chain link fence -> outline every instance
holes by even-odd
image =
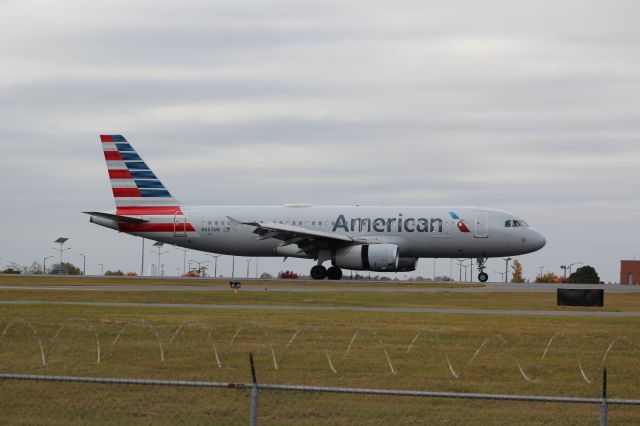
[[[251,355],[252,383],[228,383],[222,382],[62,376],[23,374],[0,374],[4,397],[1,404],[5,420],[12,424],[133,423],[166,423],[283,424],[346,423],[369,424],[403,424],[426,421],[432,424],[593,424],[608,425],[610,420],[609,407],[615,407],[612,424],[633,424],[638,422],[640,400],[624,399],[606,399],[606,369],[604,373],[602,398],[582,398],[449,392],[433,392],[402,390],[283,385],[258,383]],[[567,419],[567,409],[573,414]],[[7,407],[4,402],[14,400]]]
[[[158,309],[141,320],[133,310],[128,317],[118,310],[109,315],[65,307],[35,307],[18,317],[12,310],[6,313],[0,332],[0,382],[0,424],[248,424],[253,413],[257,424],[467,424],[599,424],[601,416],[611,424],[640,424],[640,409],[638,400],[607,399],[607,412],[601,413],[603,396],[600,392],[603,368],[609,365],[611,396],[637,398],[639,371],[636,343],[640,337],[626,322],[611,320],[610,327],[579,338],[548,330],[547,320],[523,320],[521,339],[515,331],[505,337],[468,322],[447,318],[446,324],[434,329],[407,321],[397,327],[355,326],[355,321],[372,321],[367,317],[315,317],[321,327],[299,325],[292,314],[266,315],[259,321],[247,322],[246,313],[171,314]],[[255,376],[247,363],[247,353],[256,353]],[[419,389],[437,389],[449,392],[423,392]],[[251,409],[254,394],[258,394],[258,403]],[[565,395],[559,398],[527,395],[541,395]],[[527,331],[534,326],[541,331],[537,334]],[[499,328],[509,329],[510,325],[500,322]]]

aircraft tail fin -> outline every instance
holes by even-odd
[[[124,215],[174,214],[181,209],[177,199],[173,197],[167,189],[146,164],[126,139],[121,135],[100,135],[101,140],[117,210],[115,214]]]

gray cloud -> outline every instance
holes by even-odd
[[[621,224],[633,222],[640,205],[636,197],[640,154],[640,32],[637,28],[640,7],[635,1],[489,2],[359,1],[310,3],[284,0],[259,2],[112,2],[97,4],[71,0],[47,4],[25,1],[5,1],[0,19],[4,37],[0,38],[0,188],[5,204],[5,238],[16,243],[5,247],[1,262],[29,263],[51,253],[49,241],[64,233],[75,247],[90,254],[89,272],[97,272],[97,262],[132,270],[138,268],[139,240],[91,226],[79,211],[113,207],[97,134],[104,132],[124,133],[173,192],[188,204],[281,204],[291,202],[326,204],[473,204],[515,210],[546,234],[550,244],[541,252],[523,258],[526,274],[532,278],[540,265],[557,272],[560,264],[578,260],[594,264],[607,282],[617,280],[619,258],[640,255],[636,231]],[[167,256],[167,273],[182,265],[178,251]],[[289,264],[264,260],[261,268],[274,272]],[[419,273],[430,276],[431,262],[424,262]],[[439,261],[439,273],[449,272],[445,261]],[[306,271],[307,263],[296,261],[291,264]]]

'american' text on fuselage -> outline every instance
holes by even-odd
[[[424,218],[404,218],[401,212],[397,218],[377,218],[373,219],[367,218],[351,218],[349,222],[341,213],[336,220],[333,228],[333,232],[339,229],[350,232],[421,232],[442,233],[444,220],[440,218],[434,218],[430,219]]]

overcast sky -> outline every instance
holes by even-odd
[[[546,236],[549,244],[540,252],[520,257],[527,277],[534,278],[540,266],[560,274],[560,265],[579,261],[595,266],[604,281],[619,281],[619,259],[640,256],[639,208],[640,140],[640,4],[636,1],[265,1],[111,1],[107,2],[4,0],[0,12],[0,182],[3,222],[0,266],[13,261],[23,265],[53,254],[51,241],[61,235],[71,238],[65,258],[81,265],[78,251],[87,255],[87,273],[98,273],[102,262],[106,269],[140,270],[140,239],[92,225],[82,211],[112,209],[113,203],[98,134],[123,133],[176,197],[188,205],[276,205],[299,202],[345,205],[478,205],[515,211]],[[308,273],[311,261],[261,260],[260,270],[274,273],[285,267]],[[163,259],[168,275],[182,270],[182,254],[173,248]],[[424,259],[417,274],[432,276],[432,262]],[[491,259],[488,272],[504,270],[504,261]],[[449,261],[439,260],[437,274],[449,274]],[[222,273],[230,274],[229,258],[218,264]],[[237,274],[246,274],[246,263],[237,258]],[[188,257],[199,261],[207,257],[193,251]]]

